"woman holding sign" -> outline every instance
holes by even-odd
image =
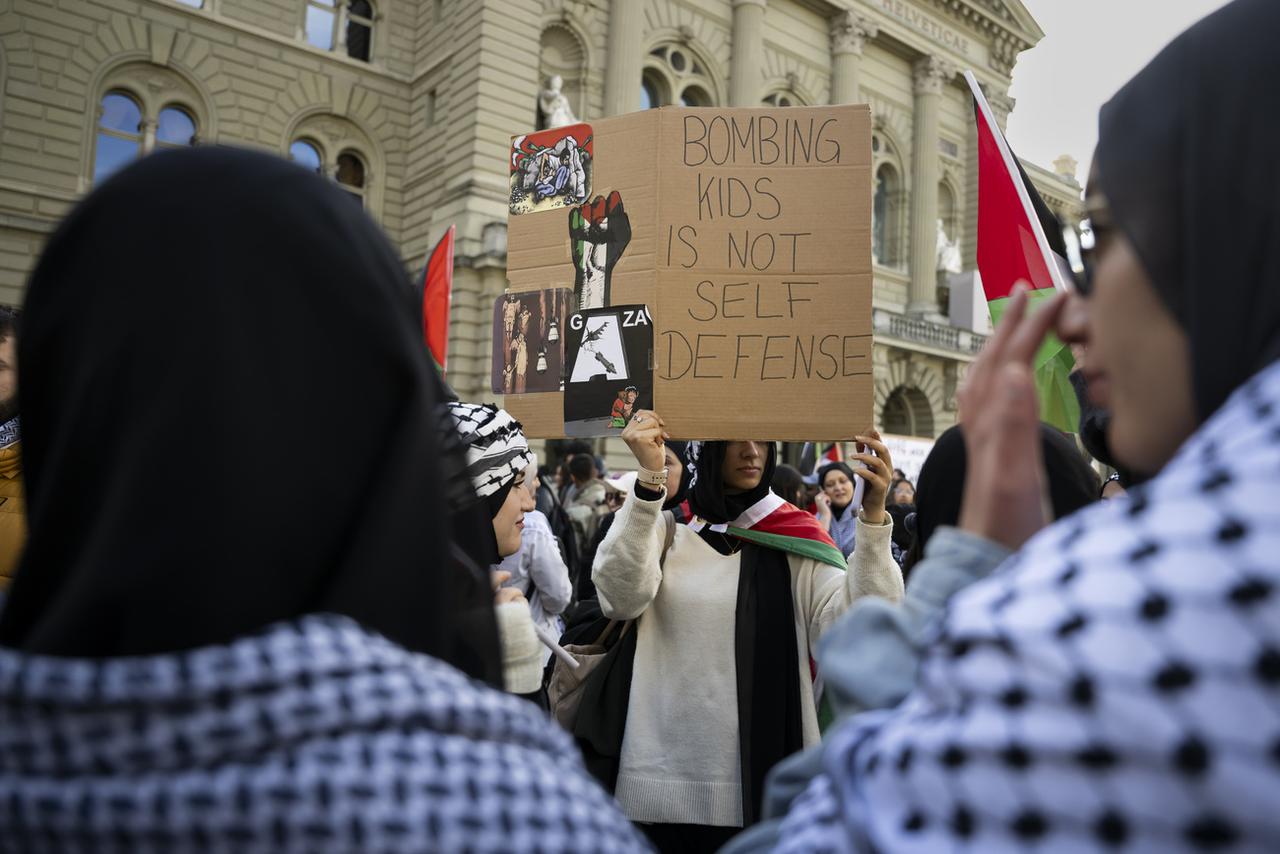
[[[604,614],[615,619],[638,619],[635,660],[615,795],[630,818],[642,824],[661,850],[708,850],[758,817],[766,772],[780,759],[819,741],[820,734],[810,660],[820,636],[858,597],[876,594],[896,602],[903,592],[902,576],[890,553],[891,526],[883,512],[892,470],[887,448],[867,436],[860,439],[878,454],[870,459],[858,547],[851,566],[813,516],[788,504],[770,491],[777,450],[770,442],[690,442],[686,454],[692,522],[678,526],[663,558],[667,520],[661,512],[666,493],[663,420],[655,413],[644,409],[633,416],[622,435],[641,467],[634,493],[622,507],[594,562],[593,577]]]

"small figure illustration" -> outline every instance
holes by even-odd
[[[514,337],[515,325],[520,307],[520,300],[512,294],[505,298],[503,310],[504,350],[509,351]]]
[[[575,273],[575,290],[577,297],[577,310],[606,307],[611,304],[611,273],[631,240],[631,226],[620,194],[615,190],[606,198],[598,196],[591,202],[570,210],[569,230]]]
[[[509,361],[503,368],[503,394],[512,394],[514,387],[514,377],[515,367],[514,363]]]
[[[627,422],[631,416],[638,395],[638,391],[635,386],[629,386],[618,392],[617,400],[613,404],[611,415],[610,427],[617,428],[625,428]]]
[[[513,215],[581,204],[588,199],[590,188],[591,160],[591,131],[589,125],[578,124],[519,137],[513,143],[511,163],[511,187],[510,210]]]
[[[526,377],[529,359],[527,342],[524,334],[518,332],[513,345],[513,363],[515,367],[515,393],[520,394],[526,392]]]

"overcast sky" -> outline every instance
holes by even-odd
[[[1059,155],[1070,154],[1080,162],[1076,177],[1083,183],[1096,142],[1097,114],[1102,104],[1179,33],[1210,12],[1224,5],[1227,0],[1022,0],[1047,35],[1037,46],[1021,54],[1013,72],[1012,96],[1018,100],[1007,129],[1010,143],[1016,154],[1048,169]]]

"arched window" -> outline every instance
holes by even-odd
[[[680,44],[667,44],[653,49],[646,60],[646,65],[641,84],[641,108],[647,108],[675,104],[686,106],[714,106],[716,88],[703,63],[690,48]]]
[[[872,251],[874,263],[884,266],[901,268],[904,262],[901,249],[902,244],[904,183],[899,159],[893,146],[879,133],[872,135],[874,175],[872,238]]]
[[[934,437],[933,413],[927,397],[918,388],[899,386],[892,391],[886,399],[882,411],[880,420],[883,431],[890,434],[930,438]]]
[[[680,97],[681,105],[687,107],[697,107],[712,106],[712,101],[711,96],[703,89],[699,86],[693,85],[685,88],[682,92]]]
[[[336,170],[335,177],[337,182],[363,206],[365,197],[365,166],[361,157],[353,151],[347,150],[338,155],[336,163]]]
[[[800,101],[790,92],[781,91],[772,93],[763,99],[763,104],[767,106],[780,107],[787,107],[799,105]]]
[[[344,52],[351,58],[367,62],[371,59],[375,13],[371,0],[305,0],[303,15],[303,26],[306,41],[313,46],[328,51]]]
[[[159,114],[156,133],[156,146],[169,148],[190,146],[196,142],[196,122],[187,111],[179,107],[171,106],[162,109]]]
[[[107,93],[102,100],[99,113],[98,129],[95,143],[94,180],[99,182],[141,154],[143,141],[142,130],[142,111],[137,101],[131,95],[116,91]]]
[[[93,181],[100,181],[135,159],[158,148],[173,148],[194,145],[197,141],[197,121],[188,109],[175,105],[164,106],[156,115],[147,115],[140,99],[130,92],[122,90],[110,90],[103,98],[100,105],[93,164]]]
[[[335,182],[340,188],[365,207],[375,218],[379,216],[383,199],[379,171],[381,162],[377,148],[362,128],[347,118],[321,113],[306,117],[289,130],[286,137],[288,144],[279,152],[302,167]]]
[[[292,160],[310,171],[324,175],[324,161],[319,149],[315,144],[307,140],[296,140],[290,147],[290,155]]]

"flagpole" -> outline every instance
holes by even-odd
[[[964,77],[970,88],[972,94],[991,130],[1011,178],[1017,191],[1033,233],[1056,291],[1064,293],[1068,291],[1068,286],[1049,246],[1038,216],[1035,211],[1028,192],[1022,180],[1014,157],[973,72],[967,69],[964,73]]]

